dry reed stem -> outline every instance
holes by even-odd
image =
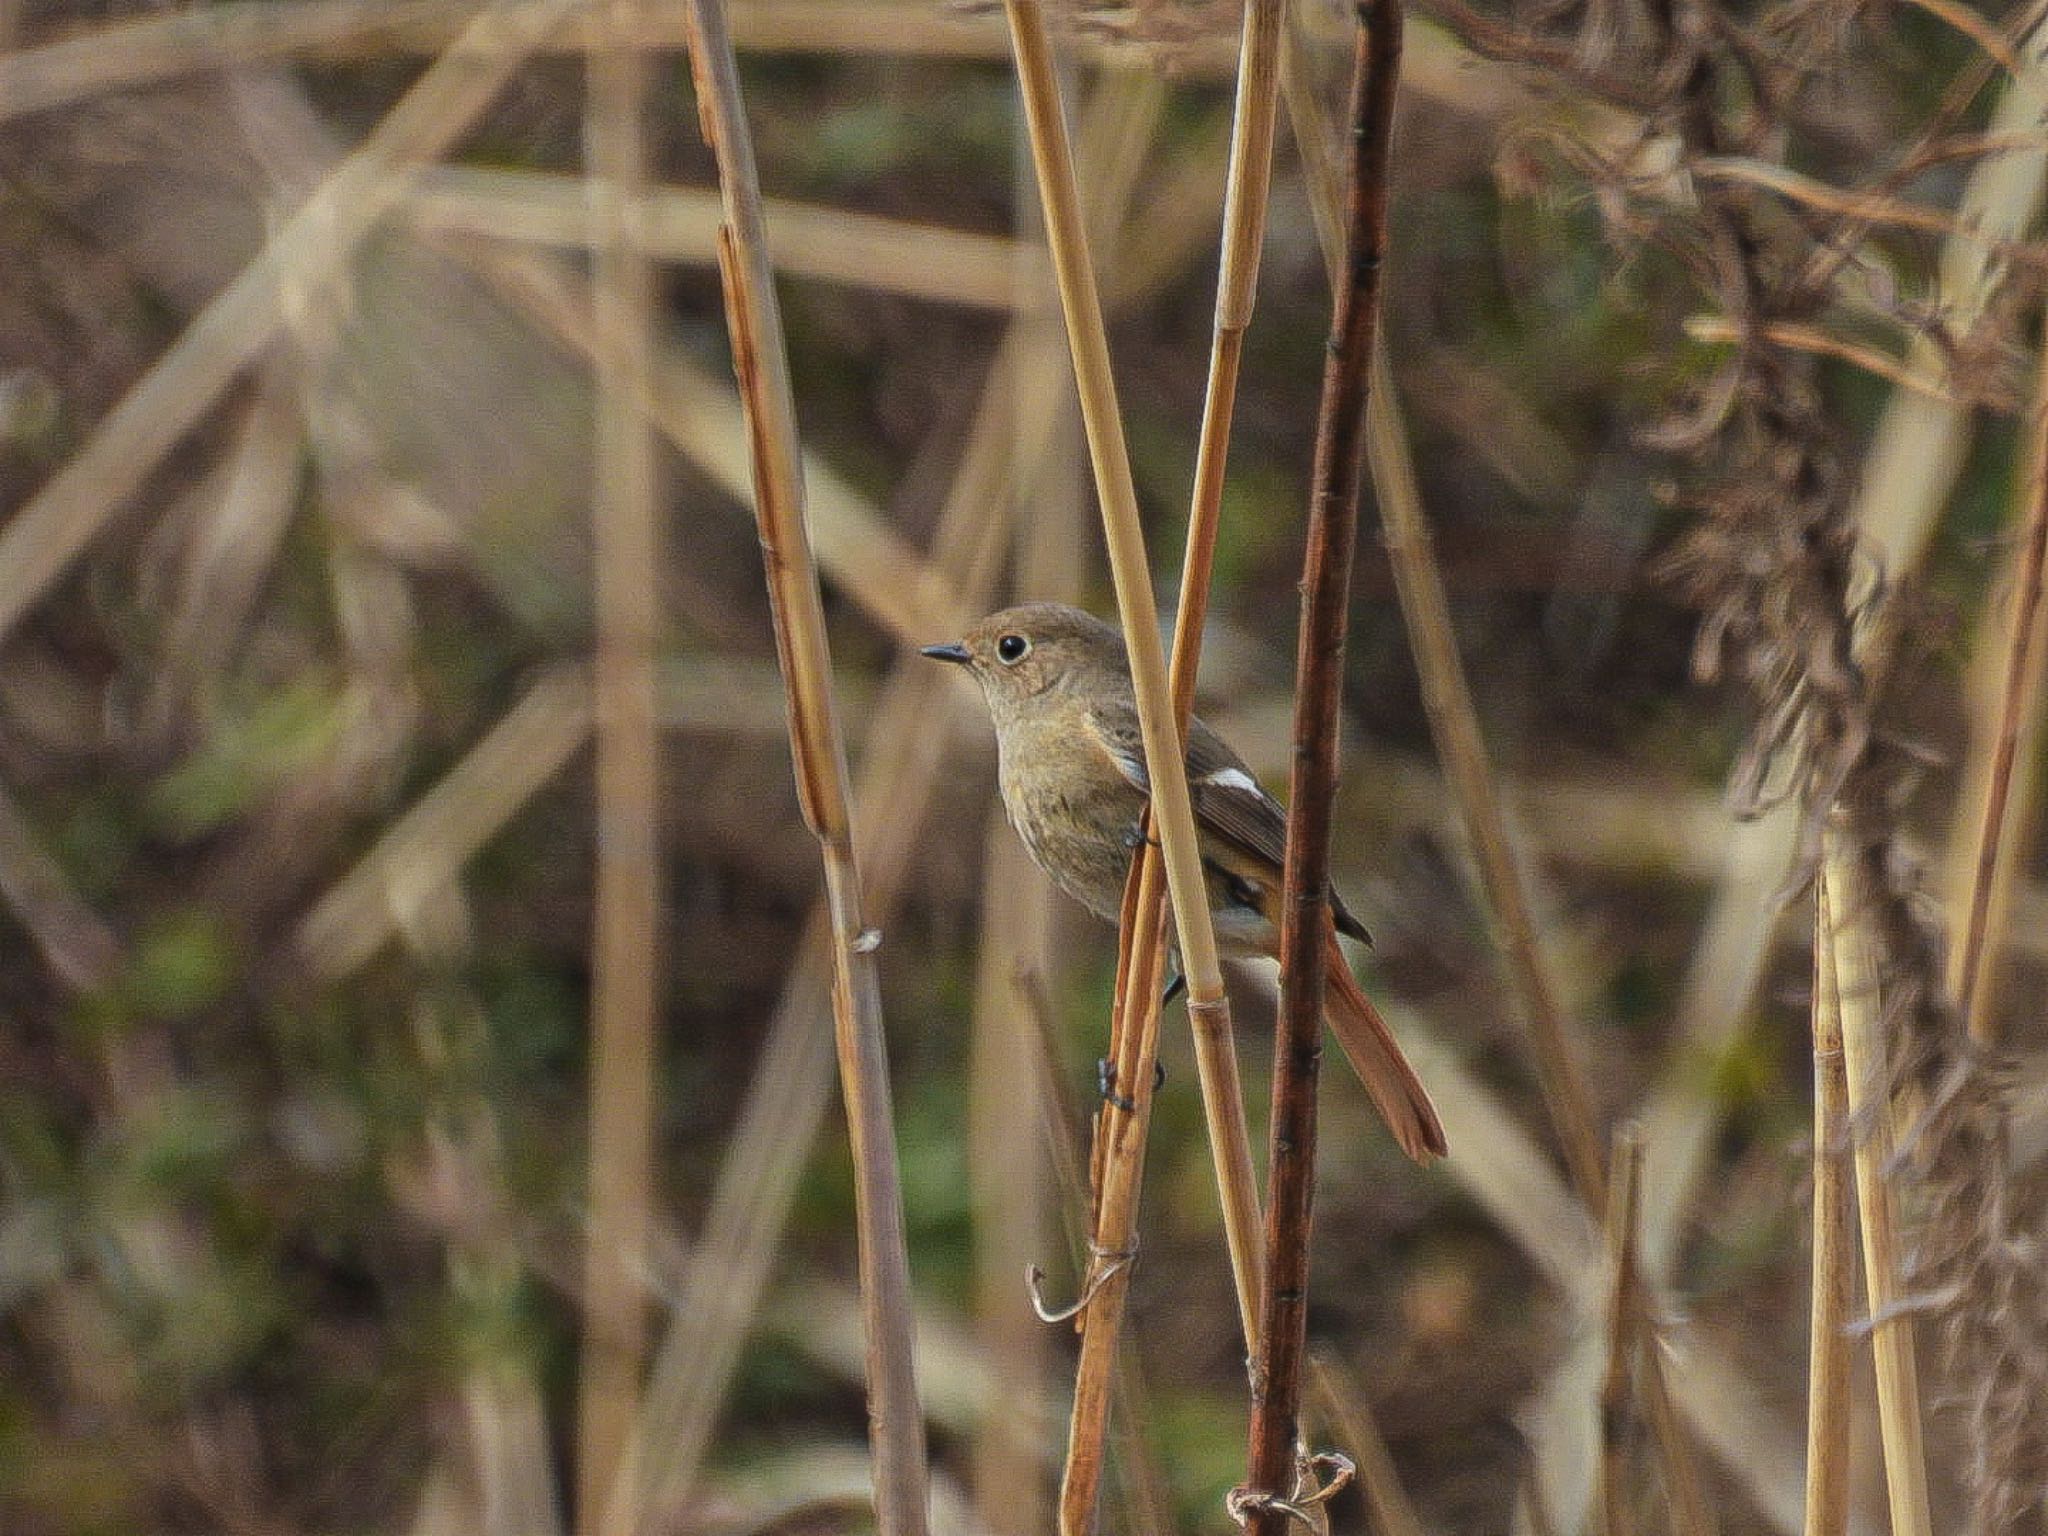
[[[1464,673],[1430,531],[1393,394],[1391,373],[1382,350],[1373,361],[1377,379],[1370,410],[1371,460],[1387,546],[1422,686],[1425,711],[1477,861],[1483,886],[1530,1037],[1538,1079],[1576,1187],[1591,1210],[1603,1205],[1605,1179],[1598,1156],[1595,1114],[1579,1057],[1535,923],[1526,882],[1510,837],[1506,812]]]
[[[284,298],[317,292],[342,274],[358,245],[407,188],[423,162],[437,155],[462,133],[539,41],[570,9],[569,0],[536,0],[515,9],[501,4],[482,11],[341,164],[319,184],[242,272],[202,310],[175,342],[96,426],[86,444],[14,515],[0,534],[0,636],[11,630],[142,484],[159,460],[207,412],[222,390],[265,346],[280,326]]]
[[[1749,156],[1717,155],[1698,158],[1687,165],[1686,175],[1702,180],[1738,183],[1767,189],[1793,202],[1831,214],[1853,218],[1869,226],[1899,228],[1982,243],[2008,261],[2036,265],[2045,258],[2039,250],[2020,242],[1999,238],[1963,221],[1956,213],[1866,191],[1840,187],[1771,161]]]
[[[1286,0],[1249,0],[1244,13],[1225,203],[1217,301],[1169,676],[1175,730],[1184,734],[1193,709],[1244,336],[1253,312],[1268,203],[1278,94],[1278,57]],[[1263,1287],[1259,1203],[1227,997],[1214,1007],[1189,1010],[1197,1066],[1247,1355],[1256,1352]]]
[[[1319,1412],[1335,1430],[1335,1438],[1350,1454],[1376,1536],[1424,1536],[1424,1530],[1369,1403],[1361,1389],[1335,1361],[1319,1353],[1310,1354],[1308,1379]]]
[[[945,303],[1000,310],[1030,306],[1045,284],[1043,252],[1003,237],[773,198],[763,200],[776,268],[785,273]],[[423,177],[406,201],[406,216],[423,229],[580,250],[593,238],[582,183],[574,177],[542,172],[464,167],[440,167]],[[715,191],[663,185],[644,189],[635,199],[631,219],[649,258],[678,263],[715,263],[721,212]]]
[[[206,509],[185,553],[174,604],[162,639],[160,668],[152,678],[142,709],[143,731],[150,736],[169,728],[207,685],[228,672],[232,648],[245,629],[296,507],[304,463],[305,426],[299,402],[283,368],[265,369],[220,469],[206,479],[197,493]]]
[[[2048,343],[2044,343],[2033,414],[2034,436],[2027,458],[2022,529],[2012,560],[2012,586],[2003,653],[2005,665],[1990,731],[1973,730],[1962,814],[1975,824],[1968,842],[1958,841],[1958,868],[1966,897],[1950,906],[1960,910],[1948,967],[1948,987],[1973,1038],[1988,1044],[1994,1036],[1992,979],[2024,845],[2015,832],[2029,822],[2034,776],[2023,774],[2015,792],[2015,769],[2032,761],[2042,718],[2044,655],[2048,655],[2048,626],[2043,607],[2044,561],[2048,561]]]
[[[927,1527],[928,1480],[923,1424],[917,1396],[908,1263],[876,965],[877,941],[864,919],[846,785],[848,770],[833,699],[820,591],[805,524],[803,483],[787,357],[762,225],[757,177],[722,0],[691,0],[690,61],[702,129],[717,161],[726,217],[720,261],[734,365],[747,413],[766,577],[790,707],[791,744],[802,811],[821,848],[833,942],[835,1017],[841,1080],[854,1163],[861,1285],[868,1346],[867,1390],[877,1524],[884,1536],[921,1536]]]
[[[585,1324],[580,1364],[576,1518],[579,1536],[631,1536],[640,1512],[609,1500],[637,1418],[646,1329],[644,1284],[652,1194],[659,887],[656,793],[658,770],[654,653],[658,624],[655,442],[640,405],[652,389],[655,325],[652,264],[638,247],[634,216],[646,179],[645,108],[649,68],[632,40],[638,0],[606,0],[591,30],[585,129],[589,240],[593,250],[593,358],[596,383],[593,510],[595,649],[593,664],[596,824],[592,965],[588,1233],[583,1276]]]
[[[1600,1488],[1605,1536],[1631,1536],[1635,1529],[1634,1504],[1628,1476],[1630,1433],[1636,1416],[1635,1387],[1638,1364],[1642,1356],[1644,1325],[1638,1251],[1644,1137],[1640,1126],[1632,1122],[1618,1130],[1614,1138],[1605,1230],[1607,1281],[1605,1312],[1607,1354],[1599,1395],[1601,1435]]]
[[[2019,74],[2021,67],[2019,61],[2005,39],[1974,11],[1955,0],[1906,0],[1911,4],[1940,20],[1973,42],[1991,59],[2009,74]]]
[[[1852,1282],[1850,1193],[1845,1174],[1849,1128],[1839,980],[1830,940],[1836,926],[1828,905],[1828,882],[1815,881],[1812,1024],[1814,1076],[1812,1260],[1808,1400],[1805,1536],[1846,1536],[1849,1515],[1850,1353],[1847,1331]]]
[[[1903,1261],[1893,1189],[1889,1181],[1895,1148],[1885,1036],[1887,1028],[1874,940],[1868,929],[1868,900],[1856,857],[1838,830],[1830,827],[1824,875],[1827,885],[1824,907],[1832,924],[1824,936],[1833,973],[1830,988],[1838,1003],[1849,1119],[1858,1129],[1854,1156],[1870,1333],[1875,1363],[1887,1490],[1894,1536],[1931,1536],[1932,1524],[1926,1477],[1912,1311],[1903,1310]]]
[[[1093,1223],[1091,1191],[1079,1149],[1086,1134],[1083,1116],[1074,1100],[1056,1035],[1053,1012],[1039,975],[1026,973],[1012,979],[1029,1021],[1038,1064],[1047,1143],[1060,1196],[1060,1214],[1075,1256],[1085,1255]],[[1116,1456],[1126,1527],[1133,1536],[1164,1536],[1170,1529],[1168,1483],[1152,1452],[1142,1419],[1145,1402],[1144,1385],[1128,1340],[1120,1343],[1112,1370],[1110,1437]]]
[[[1046,230],[1061,299],[1132,675],[1165,877],[1186,973],[1190,1013],[1226,1007],[1157,616],[1102,316],[1043,13],[1035,0],[1007,0],[1007,10]],[[1091,1277],[1060,1510],[1061,1531],[1079,1533],[1091,1524],[1098,1491],[1111,1370],[1128,1276],[1135,1221],[1157,1046],[1159,948],[1164,919],[1149,916],[1145,858],[1139,859],[1127,894],[1119,968],[1119,1015],[1129,1021],[1128,998],[1137,1005],[1137,1022],[1115,1053],[1128,1112],[1106,1104],[1104,1148],[1094,1249],[1106,1259]]]
[[[671,1327],[656,1356],[639,1439],[642,1483],[649,1508],[670,1508],[690,1493],[795,1194],[797,1179],[819,1132],[829,1088],[830,1058],[816,1020],[830,1005],[827,915],[821,907],[812,914],[713,1192],[708,1215]],[[1031,496],[1054,444],[1053,422],[1066,360],[1026,346],[1015,326],[991,373],[989,389],[940,522],[934,557],[944,578],[958,583],[944,601],[955,622],[988,607],[1014,504]],[[875,913],[885,918],[907,882],[917,832],[956,737],[942,726],[947,678],[915,656],[896,673],[874,706],[856,804],[889,810],[863,819],[861,859]],[[1014,460],[1005,463],[998,432],[1013,400],[1020,415]]]
[[[1280,925],[1281,1002],[1275,1033],[1265,1250],[1267,1279],[1254,1358],[1247,1486],[1253,1536],[1280,1536],[1291,1516],[1278,1504],[1293,1494],[1306,1331],[1319,1069],[1329,944],[1329,857],[1338,769],[1339,721],[1352,566],[1363,475],[1386,247],[1389,167],[1403,28],[1401,0],[1375,0],[1359,6],[1351,100],[1352,143],[1342,282],[1337,285],[1318,417],[1297,652],[1291,779]]]

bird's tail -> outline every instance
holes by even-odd
[[[1327,956],[1324,1005],[1325,1019],[1399,1145],[1415,1161],[1424,1165],[1448,1152],[1446,1138],[1436,1110],[1429,1095],[1378,1010],[1356,982],[1336,940],[1334,929],[1326,930]]]

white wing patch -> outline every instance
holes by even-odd
[[[1211,787],[1236,790],[1258,796],[1262,793],[1258,784],[1246,771],[1237,767],[1226,767],[1208,775],[1200,782]]]

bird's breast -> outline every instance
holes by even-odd
[[[1120,775],[1090,736],[1076,729],[1015,724],[1003,733],[999,762],[1000,786],[1007,816],[1036,863],[1069,895],[1111,922],[1118,917],[1131,850],[1127,838],[1135,829],[1144,798]]]

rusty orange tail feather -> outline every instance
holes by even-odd
[[[1423,1165],[1447,1153],[1447,1141],[1433,1102],[1380,1013],[1352,976],[1332,929],[1326,930],[1327,970],[1324,998],[1325,1019],[1403,1152]]]

